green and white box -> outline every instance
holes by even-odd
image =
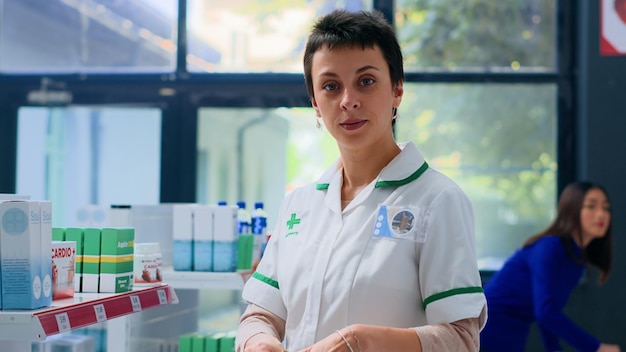
[[[130,227],[124,228],[103,228],[101,240],[100,273],[100,292],[118,293],[131,291],[133,287],[134,257],[134,228]]]
[[[101,228],[85,228],[83,235],[83,247],[82,292],[99,292],[100,276],[100,262],[101,240]],[[66,239],[68,239],[66,233]]]
[[[64,239],[67,241],[72,241],[76,242],[75,268],[74,287],[74,292],[82,292],[83,271],[84,253],[84,228],[79,228],[71,227],[65,229],[65,235]],[[99,267],[97,268],[98,272],[99,272]]]

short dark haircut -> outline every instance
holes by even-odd
[[[600,276],[597,281],[601,283],[606,281],[611,270],[612,264],[612,228],[613,218],[609,223],[606,233],[603,237],[593,239],[587,246],[582,254],[583,258],[577,258],[574,256],[571,241],[575,233],[579,236],[578,240],[582,241],[582,232],[580,216],[586,194],[593,189],[597,189],[603,192],[610,204],[609,196],[605,188],[596,183],[585,181],[571,182],[566,186],[561,194],[558,205],[556,217],[548,227],[539,233],[529,238],[524,242],[523,247],[530,246],[539,239],[546,236],[555,235],[560,236],[567,253],[576,261],[583,261],[591,264],[600,270]]]
[[[360,46],[364,49],[378,46],[381,50],[389,68],[391,81],[394,86],[404,81],[403,59],[401,50],[393,28],[379,10],[352,12],[339,9],[320,17],[315,23],[307,41],[303,60],[305,81],[309,97],[313,99],[314,95],[311,68],[314,54],[324,46],[331,50],[335,48]]]

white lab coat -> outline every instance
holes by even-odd
[[[244,299],[270,311],[286,321],[286,346],[288,350],[300,350],[350,324],[358,323],[408,328],[481,316],[481,327],[486,316],[480,314],[486,306],[476,259],[473,207],[464,192],[451,180],[428,166],[416,146],[411,142],[400,145],[402,152],[384,168],[377,179],[360,192],[342,212],[340,203],[342,172],[338,162],[330,167],[316,183],[293,191],[282,202],[276,225],[262,260],[253,276],[247,281],[243,293]]]

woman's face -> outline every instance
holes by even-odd
[[[580,216],[583,239],[584,243],[589,243],[592,239],[603,237],[606,233],[611,221],[610,205],[604,192],[597,188],[591,188],[586,194],[583,203]]]
[[[358,149],[393,140],[392,125],[392,109],[399,106],[403,92],[402,83],[394,88],[391,81],[388,66],[379,47],[365,48],[358,45],[352,47],[341,47],[330,50],[324,46],[314,54],[311,68],[314,97],[312,102],[317,115],[323,119],[325,127],[337,141],[340,147],[354,149]]]

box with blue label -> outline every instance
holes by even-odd
[[[50,260],[51,236],[42,236],[41,225],[41,214],[40,203],[36,201],[8,201],[0,203],[0,264],[2,272],[1,287],[3,309],[32,309],[49,306],[52,300],[51,264]],[[43,249],[48,249],[47,255],[43,255]]]

